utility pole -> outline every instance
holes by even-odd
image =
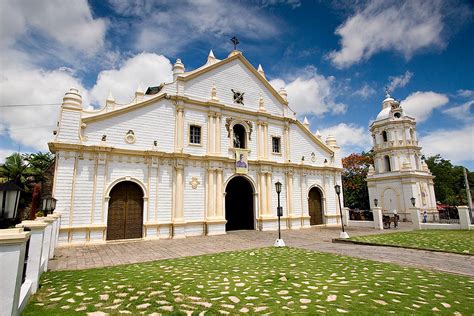
[[[472,211],[473,211],[472,206],[472,199],[470,191],[469,182],[467,176],[466,168],[463,168],[464,177],[466,190],[468,202],[468,205],[471,217],[473,216]]]

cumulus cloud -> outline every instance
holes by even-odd
[[[334,84],[335,78],[331,76],[326,77],[317,73],[317,69],[313,67],[306,67],[297,77],[288,80],[278,79],[271,80],[270,83],[274,88],[278,90],[282,87],[286,88],[288,95],[289,106],[299,114],[313,114],[318,116],[322,116],[327,113],[337,114],[341,114],[345,112],[347,108],[346,104],[335,102],[336,89]]]
[[[426,120],[431,114],[433,110],[441,107],[450,101],[446,95],[433,92],[429,91],[425,92],[418,91],[411,94],[401,102],[401,106],[407,114],[414,117],[419,122]]]
[[[229,36],[237,32],[244,35],[248,40],[267,39],[275,37],[280,33],[281,28],[276,17],[271,15],[256,4],[244,3],[233,1],[182,1],[159,3],[151,3],[147,1],[140,1],[126,2],[118,0],[111,0],[112,6],[119,14],[142,18],[135,22],[132,31],[137,33],[136,44],[139,49],[146,51],[158,50],[165,54],[174,55],[191,42],[206,41],[213,43],[226,43],[230,48]]]
[[[52,134],[59,116],[60,103],[65,92],[71,87],[76,87],[82,91],[84,102],[87,103],[88,98],[87,93],[79,80],[73,76],[67,69],[48,71],[11,64],[4,69],[0,83],[0,100],[3,105],[32,104],[44,104],[57,103],[57,105],[34,106],[24,106],[6,107],[1,109],[0,121],[0,125],[3,129],[2,134],[7,134],[13,141],[22,146],[27,146],[39,150],[47,151],[47,141],[52,140]]]
[[[341,25],[336,29],[335,34],[341,36],[341,49],[330,53],[328,57],[336,67],[343,68],[367,59],[381,51],[394,51],[402,54],[408,59],[414,54],[424,49],[431,48],[442,48],[446,46],[446,42],[443,36],[443,30],[445,26],[443,20],[443,4],[440,0],[434,1],[430,0],[410,1],[389,1],[371,0],[362,8],[357,8],[355,14],[351,16]]]
[[[371,147],[371,139],[368,132],[366,128],[352,123],[348,124],[344,123],[339,123],[339,124],[320,130],[324,140],[328,135],[333,135],[336,139],[338,144],[341,148],[341,157],[347,156],[355,152],[368,151]]]
[[[390,76],[389,78],[390,82],[388,86],[388,89],[393,92],[396,88],[406,86],[412,77],[413,75],[413,73],[409,71],[406,71],[405,74],[398,76]]]
[[[91,91],[91,97],[94,103],[103,104],[111,91],[117,103],[127,103],[131,101],[138,86],[145,90],[149,86],[154,86],[164,82],[168,82],[172,81],[172,66],[170,61],[164,56],[151,53],[141,53],[125,61],[120,69],[106,70],[99,73],[96,83]]]
[[[454,130],[435,130],[420,138],[420,143],[423,148],[423,152],[426,156],[430,156],[440,154],[443,158],[451,160],[454,163],[460,163],[463,161],[474,161],[474,157],[472,153],[474,152],[474,125],[468,124],[462,128]]]
[[[353,94],[354,96],[358,96],[364,98],[362,99],[367,99],[368,97],[372,95],[376,92],[374,88],[373,88],[367,84],[364,84],[360,89],[356,90]]]
[[[33,35],[39,35],[52,40],[71,49],[80,51],[88,54],[92,54],[98,51],[104,44],[106,28],[106,20],[93,18],[89,5],[86,0],[66,1],[59,0],[41,1],[13,0],[0,1],[0,10],[1,14],[0,41],[3,47],[12,45],[23,37],[30,37]]]
[[[461,97],[467,98],[472,97],[474,97],[474,90],[462,89],[461,89],[457,91],[457,94]]]
[[[474,104],[474,100],[470,100],[470,101],[464,103],[464,104],[444,110],[443,113],[451,116],[452,117],[461,121],[474,123],[474,116],[471,110]]]

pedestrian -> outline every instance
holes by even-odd
[[[428,215],[426,209],[423,213],[423,223],[427,223],[427,219]]]

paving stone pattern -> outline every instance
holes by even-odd
[[[118,265],[190,256],[195,256],[229,251],[259,248],[271,246],[277,236],[277,232],[244,231],[228,232],[227,235],[191,237],[184,239],[115,242],[106,244],[81,246],[77,245],[58,247],[56,258],[51,261],[49,266],[51,270],[74,270]],[[398,248],[332,243],[332,239],[338,238],[340,232],[339,228],[312,227],[306,229],[282,231],[282,236],[287,246],[356,257],[391,263],[470,276],[474,277],[474,256],[470,256],[436,252]],[[356,236],[381,233],[379,230],[356,228],[348,228],[349,236]],[[410,225],[402,223],[400,230],[411,230]],[[382,233],[391,233],[395,230],[384,230]]]

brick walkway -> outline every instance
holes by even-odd
[[[225,235],[215,236],[189,237],[185,239],[165,240],[116,242],[99,245],[75,246],[64,246],[57,249],[56,256],[49,264],[50,270],[71,270],[110,266],[116,265],[207,254],[272,246],[277,234],[276,232],[245,231],[235,231]],[[397,264],[465,275],[474,276],[474,256],[470,256],[399,248],[332,243],[332,239],[338,237],[340,232],[339,228],[332,228],[312,227],[312,228],[290,231],[282,231],[282,236],[287,246],[332,253]],[[348,232],[350,236],[377,234],[382,232],[373,229],[349,228]],[[401,230],[408,230],[411,228],[402,224]],[[384,234],[395,230],[384,230]]]

